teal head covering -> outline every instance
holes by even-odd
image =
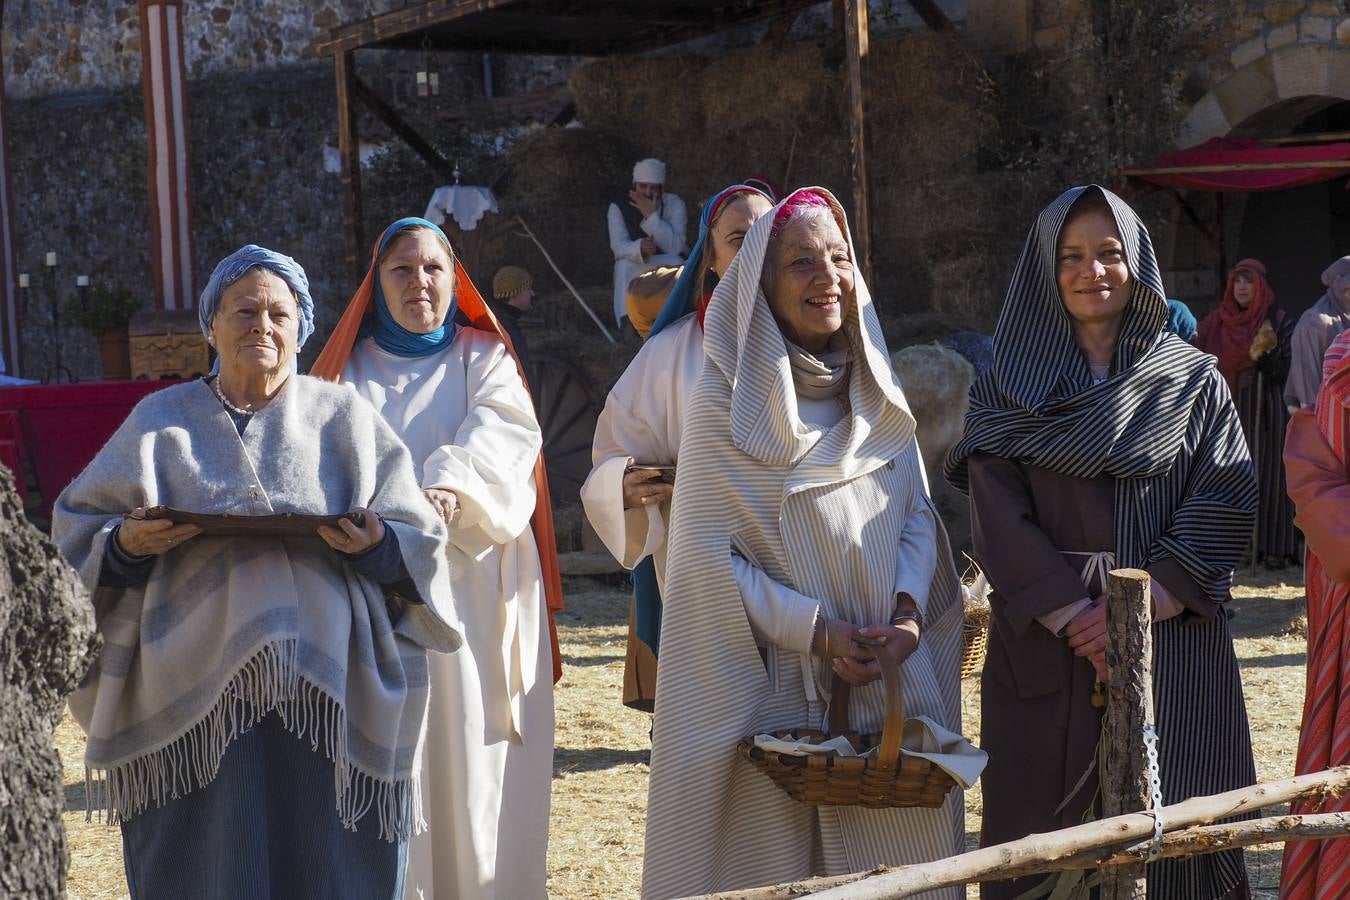
[[[704,259],[708,251],[709,235],[712,221],[728,199],[737,194],[748,193],[770,199],[762,190],[745,184],[733,184],[717,194],[706,203],[700,216],[698,237],[688,256],[682,272],[649,332],[648,339],[686,315],[694,311],[702,298],[694,296],[694,290],[700,273],[710,260]]]
[[[453,294],[445,317],[440,327],[428,333],[416,333],[403,328],[390,313],[377,271],[372,272],[374,308],[374,314],[366,318],[359,333],[361,337],[372,336],[380,348],[397,356],[411,358],[427,356],[442,350],[450,345],[456,332],[455,317],[457,301]],[[454,255],[448,239],[440,228],[428,220],[418,217],[405,217],[391,224],[382,235],[376,255],[377,261],[395,238],[409,229],[420,227],[432,231],[444,245],[451,262],[450,277],[453,291],[454,279]]]

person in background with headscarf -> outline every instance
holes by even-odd
[[[1322,378],[1322,366],[1326,351],[1339,334],[1350,328],[1350,255],[1337,260],[1322,273],[1321,279],[1326,289],[1322,297],[1299,318],[1291,342],[1291,365],[1284,393],[1285,404],[1291,412],[1312,406],[1315,402]]]
[[[1106,643],[1105,574],[1114,567],[1143,569],[1151,575],[1154,693],[1163,804],[1251,785],[1256,778],[1240,678],[1224,605],[1229,600],[1232,571],[1248,542],[1257,506],[1257,486],[1240,423],[1214,359],[1164,331],[1168,309],[1148,232],[1133,210],[1115,194],[1094,185],[1069,189],[1041,212],[1029,234],[996,328],[993,369],[973,387],[965,434],[949,456],[946,469],[953,486],[969,493],[975,555],[990,583],[993,615],[981,685],[981,740],[991,759],[983,781],[982,843],[986,846],[1078,824],[1087,816],[1098,816],[1095,755],[1101,735]],[[1248,896],[1243,854],[1237,850],[1148,865],[1149,896],[1155,900],[1210,900]],[[1041,878],[983,883],[980,896],[997,900],[1018,896]]]
[[[143,399],[96,457],[56,501],[52,537],[90,590],[104,644],[95,673],[71,698],[71,710],[88,735],[85,764],[121,829],[127,881],[131,898],[362,897],[400,900],[410,835],[422,817],[418,771],[428,703],[427,651],[452,651],[461,643],[452,612],[444,526],[421,497],[406,447],[370,405],[350,391],[293,372],[295,354],[313,331],[313,306],[303,268],[284,255],[250,244],[220,261],[198,306],[202,330],[219,355],[217,370],[207,378],[163,389]],[[185,512],[233,516],[350,515],[310,536],[213,536],[186,522],[146,517],[146,507],[163,505]]]
[[[631,188],[626,197],[611,203],[606,214],[610,245],[615,259],[614,272],[613,306],[616,323],[622,329],[627,319],[627,287],[633,278],[657,266],[680,266],[686,249],[687,209],[681,198],[664,190],[667,166],[659,160],[650,158],[639,161],[634,167]]]
[[[1307,539],[1305,582],[1307,589],[1307,684],[1295,773],[1306,774],[1350,764],[1350,749],[1343,740],[1350,731],[1350,678],[1347,674],[1347,643],[1350,639],[1350,334],[1347,330],[1333,342],[1324,359],[1324,380],[1313,409],[1300,410],[1292,416],[1285,445],[1289,489],[1297,507],[1297,522]],[[1280,897],[1286,900],[1312,900],[1350,896],[1350,838],[1292,841],[1286,844],[1281,875]],[[1293,814],[1350,812],[1350,797],[1344,796],[1295,801],[1290,809]]]
[[[1282,398],[1291,360],[1290,346],[1295,324],[1278,305],[1266,279],[1265,266],[1257,259],[1243,259],[1231,270],[1221,304],[1200,323],[1194,345],[1215,357],[1235,403],[1259,480],[1260,502],[1255,546],[1251,548],[1256,558],[1274,569],[1297,564],[1298,534],[1293,523],[1294,511],[1286,491],[1282,449],[1288,414]]]
[[[1194,343],[1197,335],[1198,329],[1197,321],[1187,305],[1180,300],[1167,299],[1168,319],[1165,327],[1168,332],[1176,335],[1188,343]]]
[[[313,368],[314,374],[340,379],[370,401],[408,444],[427,504],[449,527],[448,560],[464,647],[457,656],[432,659],[428,746],[422,760],[430,830],[414,838],[410,852],[408,898],[529,900],[546,896],[546,865],[554,725],[552,685],[559,671],[547,598],[560,590],[546,481],[540,466],[541,433],[528,392],[496,322],[455,258],[443,232],[424,218],[404,218],[389,225],[376,244],[370,269]],[[457,305],[471,324],[465,328],[454,324]]]
[[[630,616],[630,632],[624,684],[624,704],[650,712],[653,708],[656,660],[660,629],[660,586],[665,576],[666,533],[685,406],[704,364],[703,321],[716,281],[725,274],[753,222],[772,207],[760,190],[737,184],[724,189],[706,203],[700,217],[698,238],[676,286],[670,293],[644,345],[612,389],[598,419],[592,447],[593,468],[581,490],[581,499],[591,524],[618,562],[634,570],[635,600]]]
[[[962,790],[952,790],[939,808],[808,805],[792,799],[733,750],[739,738],[779,728],[824,729],[831,697],[857,733],[879,733],[886,703],[879,666],[860,641],[891,657],[903,671],[906,716],[925,715],[950,732],[960,729],[959,664],[963,604],[944,531],[928,500],[913,420],[894,375],[868,289],[856,269],[843,208],[827,190],[812,188],[795,192],[750,227],[743,246],[715,290],[703,321],[706,363],[687,402],[672,506],[654,726],[642,897],[681,897],[938,859],[957,853],[964,843]],[[934,898],[960,898],[964,888],[952,887],[929,893]]]

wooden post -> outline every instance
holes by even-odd
[[[335,54],[336,87],[338,114],[338,145],[341,169],[345,258],[355,284],[363,278],[366,268],[364,256],[366,251],[362,222],[363,214],[361,178],[360,144],[357,113],[354,103],[356,77],[354,51],[347,50]]]
[[[1145,570],[1116,569],[1107,576],[1107,661],[1109,684],[1105,727],[1107,748],[1101,779],[1104,818],[1148,810],[1151,805],[1150,772],[1143,732],[1153,724],[1150,576]],[[1147,894],[1144,863],[1132,863],[1104,871],[1100,900],[1144,900]]]
[[[854,211],[852,238],[859,256],[858,266],[875,294],[876,286],[871,268],[871,240],[866,149],[865,95],[866,65],[869,49],[867,0],[843,0],[845,43],[848,71],[849,93],[852,192]]]

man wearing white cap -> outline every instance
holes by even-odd
[[[666,167],[660,160],[649,158],[638,162],[634,167],[632,188],[625,199],[610,204],[607,215],[610,245],[615,257],[613,303],[616,322],[622,329],[627,317],[626,292],[629,282],[638,275],[660,265],[681,266],[686,249],[687,213],[685,204],[678,196],[664,191]]]

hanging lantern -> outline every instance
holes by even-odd
[[[439,96],[439,72],[432,71],[431,60],[431,42],[429,36],[423,35],[422,48],[423,53],[420,67],[416,74],[417,97]]]

